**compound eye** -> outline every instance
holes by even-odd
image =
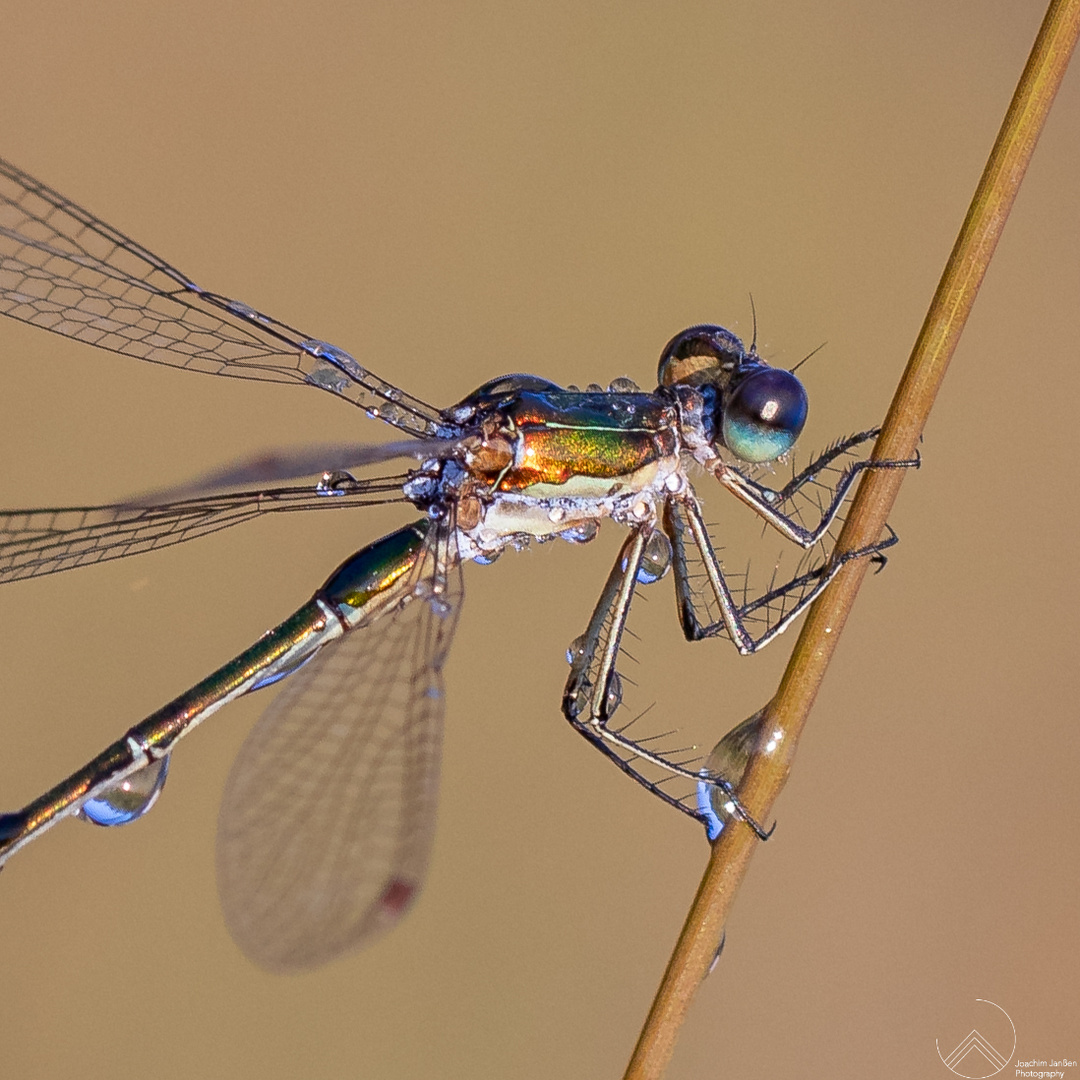
[[[804,388],[795,375],[783,369],[763,368],[740,381],[723,403],[721,433],[723,444],[744,462],[759,463],[772,461],[791,449],[802,430],[806,420],[808,404]]]
[[[662,386],[672,386],[677,384],[696,385],[715,381],[718,373],[732,371],[747,360],[748,355],[741,340],[725,328],[710,324],[702,324],[683,331],[670,340],[662,352],[658,368],[658,383]]]

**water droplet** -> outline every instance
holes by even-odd
[[[306,378],[309,383],[336,393],[341,393],[349,386],[349,379],[343,372],[327,361],[320,359],[308,374]]]
[[[705,977],[707,977],[712,974],[720,959],[723,951],[726,940],[726,931],[723,931],[720,942],[715,952]]]
[[[587,385],[586,390],[587,393],[603,393],[605,388],[594,382]]]
[[[359,381],[367,378],[368,372],[349,354],[345,350],[326,342],[315,339],[309,339],[300,343],[300,348],[312,356],[325,361],[331,366],[345,372],[354,379]]]
[[[167,756],[149,764],[111,787],[107,788],[83,804],[80,813],[87,820],[97,825],[112,826],[126,824],[140,818],[154,805],[165,783],[170,758]]]
[[[432,477],[425,475],[417,475],[402,485],[402,491],[408,499],[421,506],[432,501],[437,495],[437,484]]]
[[[562,521],[566,516],[566,510],[560,507],[554,507],[549,511],[548,516],[549,520],[555,523]]]
[[[656,582],[666,575],[670,568],[672,557],[672,548],[670,542],[664,533],[658,530],[653,532],[646,543],[637,573],[637,581],[641,584],[648,585]]]
[[[440,597],[434,597],[429,602],[430,609],[434,615],[444,618],[452,612],[453,608],[450,602]]]
[[[584,634],[575,638],[570,644],[567,649],[566,654],[567,663],[572,665],[576,659],[582,656],[584,652],[586,638]]]
[[[600,529],[597,521],[587,520],[578,523],[571,527],[556,534],[563,540],[573,543],[587,543],[594,539]]]
[[[474,555],[472,561],[478,564],[487,566],[493,564],[502,554],[502,550],[496,550],[491,552],[480,552]]]
[[[731,729],[714,748],[706,760],[702,775],[719,777],[735,788],[740,783],[758,744],[764,708]],[[699,813],[705,821],[710,840],[714,840],[736,813],[730,794],[723,786],[703,780],[698,783],[697,803]],[[779,741],[774,739],[773,748]]]
[[[617,672],[612,671],[610,678],[604,704],[604,712],[605,718],[610,717],[618,708],[622,702],[622,684],[621,679]]]
[[[614,393],[634,393],[640,391],[640,387],[631,379],[627,377],[620,377],[613,380],[609,385],[608,390]]]
[[[250,688],[252,692],[272,685],[297,671],[311,660],[319,650],[316,649],[292,664],[265,676],[258,681]]]
[[[231,300],[225,305],[230,312],[248,320],[268,324],[270,321],[267,316],[263,315],[247,304],[241,301]]]

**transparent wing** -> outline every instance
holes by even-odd
[[[268,513],[344,507],[406,501],[401,490],[407,474],[339,482],[330,492],[308,485],[211,495],[158,505],[120,504],[95,507],[18,510],[0,512],[0,583],[49,574],[171,546],[236,525]]]
[[[395,924],[417,895],[425,875],[434,826],[443,711],[442,670],[462,601],[461,573],[448,525],[432,533],[432,538],[414,570],[410,599],[393,611],[328,646],[290,679],[246,740],[228,778],[219,819],[217,861],[219,891],[227,925],[237,943],[251,959],[270,970],[296,970],[327,962]]]
[[[123,234],[11,164],[0,160],[0,312],[29,323],[124,355],[184,369],[263,381],[308,384],[336,394],[405,432],[425,436],[445,433],[447,426],[439,411],[369,372],[342,350],[311,338],[235,300],[209,292]]]

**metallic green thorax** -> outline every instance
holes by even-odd
[[[650,393],[586,393],[567,391],[550,391],[539,393],[520,393],[503,413],[516,441],[513,466],[502,474],[497,485],[501,491],[521,491],[536,484],[563,485],[576,476],[607,480],[628,476],[675,452],[677,444],[675,411],[671,405]]]

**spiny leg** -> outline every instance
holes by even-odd
[[[742,806],[728,779],[688,767],[689,762],[675,761],[649,749],[643,744],[608,726],[608,721],[621,702],[621,682],[614,668],[647,541],[653,531],[651,526],[636,530],[625,543],[605,584],[585,632],[572,644],[568,654],[572,670],[564,691],[563,713],[575,729],[642,785],[665,801],[692,816],[699,817],[698,811],[662,788],[666,779],[654,780],[641,770],[645,764],[665,772],[668,778],[681,777],[697,785],[704,780],[722,789],[730,798],[736,815],[744,819],[761,839],[769,835]]]
[[[780,634],[819,596],[844,564],[856,558],[876,556],[898,541],[895,533],[872,545],[842,554],[741,605],[736,603],[713,548],[697,500],[691,493],[667,499],[664,508],[664,528],[673,545],[675,581],[680,618],[687,640],[698,640],[727,633],[743,656],[758,651]],[[717,603],[720,618],[710,623],[702,623],[695,608],[687,557],[688,539],[699,554],[710,592]],[[794,595],[796,600],[756,638],[746,626],[747,617],[775,603],[789,599]]]
[[[781,511],[780,507],[808,484],[819,482],[815,479],[837,460],[877,434],[879,429],[872,429],[852,436],[838,443],[817,458],[798,474],[781,490],[772,489],[752,479],[733,466],[722,462],[715,465],[712,470],[718,481],[786,538],[806,549],[810,549],[826,535],[857,478],[865,471],[875,469],[917,468],[920,464],[920,458],[887,461],[870,459],[854,462],[846,467],[831,492],[829,500],[822,509],[818,524],[809,529],[791,515]]]

